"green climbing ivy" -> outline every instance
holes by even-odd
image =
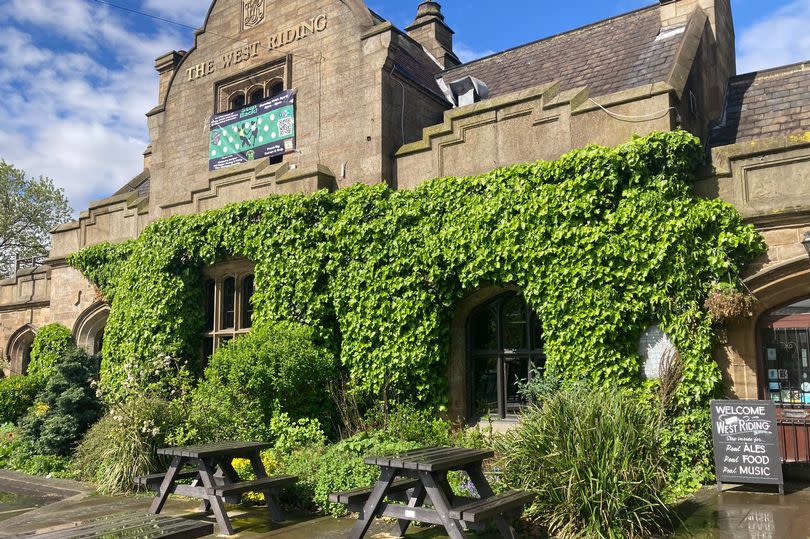
[[[698,140],[686,132],[669,132],[634,139],[616,148],[591,146],[569,152],[556,161],[509,166],[475,177],[435,179],[413,190],[394,191],[383,185],[354,187],[331,193],[274,196],[189,216],[172,217],[152,223],[138,239],[120,245],[98,244],[70,257],[68,261],[99,287],[113,305],[105,333],[103,377],[108,384],[122,379],[124,363],[170,354],[196,364],[203,324],[201,268],[232,257],[244,257],[256,263],[255,327],[282,319],[314,326],[320,341],[338,355],[356,391],[370,398],[383,392],[437,405],[445,401],[450,322],[455,303],[471,290],[488,283],[517,285],[543,320],[549,372],[606,384],[634,385],[640,378],[641,361],[634,351],[641,331],[656,322],[670,335],[683,356],[684,378],[677,395],[682,402],[703,402],[718,391],[722,375],[712,356],[715,333],[702,304],[713,282],[737,278],[743,266],[764,249],[761,238],[728,203],[695,196],[690,184],[703,154]]]

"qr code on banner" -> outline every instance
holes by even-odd
[[[293,135],[294,122],[293,118],[289,117],[287,118],[283,118],[278,120],[278,124],[279,136],[282,137],[289,136]]]

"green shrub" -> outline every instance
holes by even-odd
[[[344,516],[348,513],[343,505],[329,503],[328,498],[330,493],[349,490],[372,485],[379,475],[379,468],[364,464],[364,458],[371,455],[383,455],[394,454],[419,447],[418,443],[397,441],[384,431],[370,431],[361,433],[331,446],[302,448],[280,459],[278,471],[300,477],[297,485],[286,493],[284,500],[294,505],[308,509],[314,507],[328,514],[338,517]]]
[[[13,424],[7,423],[3,424],[0,424],[0,468],[9,468],[9,460],[17,447],[20,443],[20,438],[17,429]]]
[[[562,538],[605,538],[646,537],[663,530],[671,514],[663,499],[667,485],[666,463],[663,456],[659,415],[649,407],[639,406],[636,398],[616,390],[593,391],[580,386],[553,393],[526,414],[520,426],[495,442],[502,456],[503,479],[510,487],[535,491],[538,497],[527,514],[549,530],[551,535]]]
[[[430,409],[418,409],[408,404],[400,404],[393,409],[387,419],[385,427],[391,438],[409,442],[414,442],[422,446],[445,446],[452,445],[451,435],[452,423]]]
[[[75,475],[72,470],[71,461],[70,457],[43,454],[38,453],[32,442],[20,435],[7,461],[8,468],[27,474],[51,477],[68,478],[73,478]]]
[[[173,445],[172,435],[184,423],[185,411],[179,403],[153,398],[132,399],[125,404],[116,406],[89,430],[76,451],[74,465],[79,477],[96,483],[100,491],[107,493],[119,493],[135,490],[134,477],[165,471],[167,464],[166,460],[155,455],[157,448]]]
[[[28,369],[28,374],[32,376],[39,376],[47,379],[55,373],[55,364],[67,355],[73,346],[73,338],[70,330],[61,324],[55,323],[39,328],[32,344]]]
[[[42,379],[32,376],[13,376],[8,378],[0,378],[0,423],[12,423],[16,424],[27,412],[33,405],[36,399],[37,394],[43,389],[44,385]]]
[[[251,333],[223,346],[212,356],[203,380],[193,394],[191,430],[196,430],[201,438],[213,441],[220,439],[241,439],[259,441],[274,441],[272,418],[284,412],[293,422],[306,417],[319,420],[321,425],[331,425],[331,402],[326,387],[336,372],[333,358],[313,345],[311,328],[285,323],[276,325],[254,329]]]
[[[82,350],[74,349],[55,366],[55,372],[48,381],[46,387],[37,397],[37,402],[20,423],[21,432],[37,453],[49,455],[67,456],[84,434],[99,418],[104,410],[91,384],[94,360]]]

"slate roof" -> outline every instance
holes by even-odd
[[[734,77],[729,81],[723,117],[720,124],[713,129],[709,144],[714,147],[797,132],[810,131],[810,61],[763,71],[751,73]]]
[[[392,51],[392,56],[395,66],[396,72],[412,81],[431,93],[443,101],[447,100],[442,92],[437,82],[436,78],[442,72],[442,68],[422,50],[416,51],[413,53],[404,46],[396,46]]]
[[[562,91],[587,85],[592,98],[656,82],[667,80],[683,37],[683,32],[668,32],[675,28],[661,29],[660,4],[598,22],[594,24],[547,38],[462,65],[444,72],[441,76],[447,83],[469,76],[476,77],[487,84],[493,97],[556,81],[560,82]],[[663,39],[656,40],[661,32]]]
[[[146,169],[136,176],[120,189],[113,194],[113,196],[137,191],[139,197],[145,197],[149,196],[150,182],[151,176],[149,170]]]

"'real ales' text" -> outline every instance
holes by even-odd
[[[263,41],[246,42],[240,47],[224,51],[215,59],[210,59],[187,68],[185,71],[188,81],[192,81],[209,76],[217,71],[237,66],[259,56],[261,52],[276,50],[326,30],[328,21],[326,13],[293,26],[289,27],[278,32],[271,34]]]

